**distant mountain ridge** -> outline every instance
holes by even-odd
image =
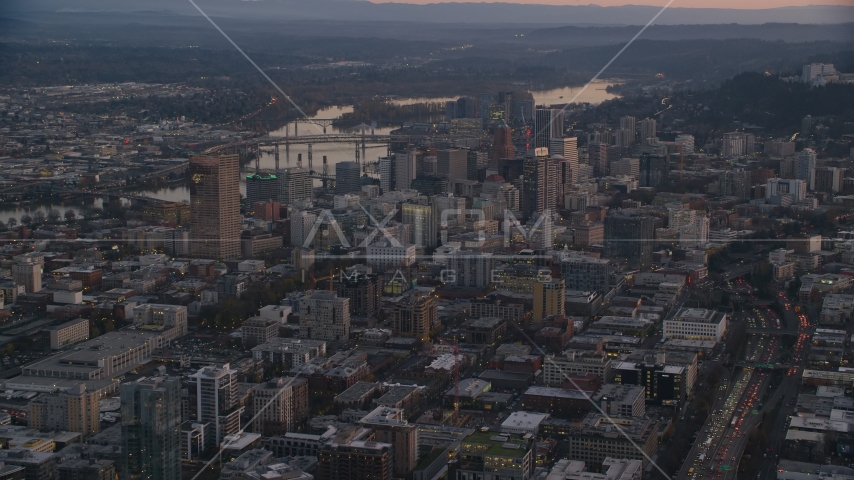
[[[657,6],[630,5],[611,7],[588,5],[555,6],[551,5],[525,5],[509,3],[443,3],[424,5],[392,3],[375,4],[367,1],[345,0],[197,0],[197,4],[211,16],[247,19],[283,20],[394,21],[413,21],[435,23],[575,25],[632,25],[645,24],[660,10]],[[655,22],[661,25],[696,24],[754,24],[773,23],[836,24],[854,22],[854,6],[812,5],[799,7],[781,7],[761,10],[751,9],[690,8],[670,7]],[[168,14],[191,15],[198,14],[189,2],[178,0],[77,0],[71,5],[65,0],[11,0],[4,2],[4,15],[29,14],[40,12],[112,12],[118,14],[163,12]]]

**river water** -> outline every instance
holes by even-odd
[[[570,101],[577,96],[573,102],[597,104],[619,96],[608,92],[604,88],[619,82],[611,80],[598,79],[582,91],[581,86],[531,91],[537,105],[556,105]],[[313,169],[321,172],[323,156],[327,157],[330,173],[334,174],[336,163],[355,160],[356,144],[329,143],[312,145]],[[189,201],[189,189],[183,185],[175,185],[149,190],[139,190],[134,193],[176,202]],[[5,209],[0,206],[0,220],[6,223],[11,216],[20,220],[20,216],[26,213],[31,216],[39,209],[46,213],[51,208],[56,208],[63,216],[67,208],[80,212],[74,205],[48,205]],[[296,124],[292,122],[286,126],[271,132],[270,136],[299,136],[324,134],[323,128],[315,124],[303,123]],[[298,154],[302,154],[303,166],[308,167],[308,145],[291,145],[288,152],[280,146],[280,168],[296,166]],[[334,119],[353,111],[353,105],[324,108],[308,118],[312,119]],[[455,100],[459,97],[416,97],[414,98],[395,98],[391,100],[394,104],[403,105],[431,102],[443,102]],[[373,162],[387,153],[385,146],[367,146],[362,162]],[[259,160],[261,169],[275,169],[275,157],[272,149],[266,149]],[[240,194],[245,195],[245,175],[254,168],[254,163],[245,166],[241,176]],[[374,128],[375,134],[388,134],[398,126]],[[342,133],[341,129],[329,126],[325,133]],[[99,208],[101,203],[95,203],[94,207]]]

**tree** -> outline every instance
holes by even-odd
[[[23,214],[25,215],[22,215],[20,220],[22,225],[28,225],[32,224],[33,220],[31,216],[27,214]],[[11,218],[10,221],[12,220]]]
[[[0,230],[6,229],[5,228],[6,226],[2,220],[0,220]]]
[[[72,223],[76,220],[76,214],[73,210],[69,209],[68,211],[67,209],[64,215],[66,221]]]
[[[51,223],[55,223],[59,221],[61,217],[61,215],[59,211],[55,209],[51,208],[48,212],[47,214],[47,218]]]
[[[14,217],[10,217],[7,221],[7,225],[10,229],[15,227],[18,223],[17,219]]]
[[[44,212],[40,210],[35,213],[34,219],[34,223],[39,224],[43,224],[45,221],[46,216]]]

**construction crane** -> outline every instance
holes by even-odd
[[[334,274],[331,268],[329,274],[330,275],[318,278],[315,278],[313,273],[311,273],[310,278],[310,286],[312,290],[316,289],[317,282],[328,280],[329,282],[329,292],[332,292]]]

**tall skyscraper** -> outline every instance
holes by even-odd
[[[634,143],[634,137],[636,130],[636,118],[632,116],[625,116],[620,118],[620,130],[624,130],[631,133],[631,140],[629,144],[630,145]]]
[[[417,156],[415,150],[408,150],[410,151],[396,153],[394,156],[394,190],[405,190],[411,188],[411,183],[416,177],[416,162]]]
[[[594,175],[598,177],[606,176],[609,174],[608,167],[608,145],[603,142],[593,141],[588,144],[588,164],[593,166]]]
[[[383,193],[387,193],[395,190],[395,160],[393,155],[388,157],[383,157],[379,159],[380,179],[380,187]]]
[[[350,307],[348,298],[340,298],[336,294],[322,291],[313,291],[310,296],[304,297],[299,303],[300,327],[300,337],[320,340],[345,342],[349,340],[350,330]]]
[[[561,160],[535,156],[531,150],[525,160],[523,178],[524,184],[522,193],[523,197],[522,205],[523,215],[528,218],[548,210],[553,210],[557,204],[557,197],[560,190],[558,186]]]
[[[640,175],[640,179],[639,186],[644,187],[659,187],[665,183],[669,175],[670,167],[669,158],[665,156],[649,155],[642,155],[639,163]]]
[[[557,109],[537,109],[535,113],[534,148],[549,147],[550,140],[554,138],[562,138],[564,130],[564,119],[563,110]]]
[[[289,216],[290,222],[290,235],[291,245],[297,247],[304,247],[307,239],[310,246],[314,240],[309,238],[310,232],[317,220],[317,215],[313,213],[305,211],[293,211]]]
[[[312,180],[309,176],[309,171],[302,168],[287,168],[277,172],[279,183],[278,202],[289,205],[300,200],[311,200],[313,187]]]
[[[250,208],[254,208],[255,204],[263,202],[267,202],[271,200],[276,201],[279,196],[279,181],[277,175],[269,173],[251,173],[246,176],[246,194],[247,202]]]
[[[646,118],[641,121],[641,145],[654,145],[657,141],[657,124],[655,119]]]
[[[578,154],[577,137],[571,137],[551,139],[549,146],[549,156],[560,155],[566,162],[567,171],[562,178],[566,180],[564,185],[570,185],[578,183]]]
[[[478,95],[479,116],[482,120],[482,124],[485,128],[488,124],[489,120],[489,106],[495,103],[496,97],[493,93],[482,93]]]
[[[191,254],[196,257],[216,259],[231,259],[240,257],[240,225],[239,156],[235,154],[216,156],[191,156],[189,160],[191,217]]]
[[[512,130],[502,118],[500,124],[495,129],[490,159],[491,161],[491,165],[497,165],[499,161],[504,158],[515,158],[515,146],[513,145],[512,134]]]
[[[546,282],[534,281],[534,299],[533,320],[536,322],[542,322],[544,318],[553,315],[561,315],[565,313],[565,281],[562,279],[558,280],[554,279]]]
[[[798,154],[797,173],[797,179],[802,180],[806,183],[809,190],[815,190],[816,152],[810,148],[806,148]]]
[[[619,129],[615,132],[614,145],[625,148],[634,144],[636,132],[625,129]]]
[[[437,221],[433,206],[413,203],[404,203],[402,206],[402,223],[412,225],[412,240],[415,245],[421,245],[429,247],[434,247],[438,245]]]
[[[437,161],[438,175],[451,181],[467,179],[467,159],[468,151],[463,149],[446,149],[437,152]]]
[[[641,268],[650,264],[652,260],[652,256],[654,228],[653,218],[646,216],[633,216],[620,214],[606,216],[605,221],[605,256],[633,268]]]
[[[351,193],[357,193],[361,192],[360,175],[360,171],[359,164],[355,162],[339,162],[336,166],[336,182],[335,193],[339,195]]]
[[[175,377],[151,377],[144,380],[125,383],[120,386],[122,422],[122,453],[120,464],[120,479],[181,480],[181,444],[180,435],[181,413],[181,380]]]
[[[226,435],[237,433],[240,429],[240,416],[245,408],[237,402],[237,371],[230,368],[230,365],[226,363],[221,366],[213,365],[203,367],[188,377],[188,400],[192,419],[200,423],[211,423],[214,427],[216,444],[220,444]]]

